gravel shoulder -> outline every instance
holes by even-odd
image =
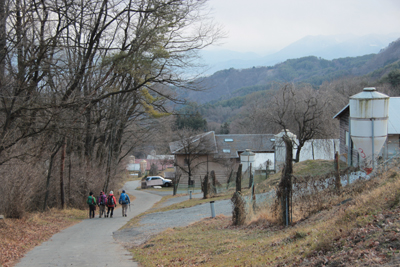
[[[178,209],[162,212],[151,213],[143,216],[139,221],[139,225],[131,228],[125,228],[114,233],[114,238],[118,241],[124,243],[128,246],[135,246],[143,244],[153,236],[160,233],[169,228],[188,226],[193,223],[212,216],[211,211],[211,203],[205,203],[188,208]],[[220,200],[214,202],[215,215],[219,215],[232,216],[232,204],[230,199],[226,200]],[[163,207],[182,202],[189,199],[189,195],[180,197],[172,198],[163,203],[160,207]],[[260,203],[272,198],[275,193],[272,189],[271,191],[257,195],[256,201]],[[193,194],[192,198],[202,198],[203,194]],[[245,198],[249,204],[250,202],[250,196],[246,196]],[[150,191],[156,193],[155,190]]]
[[[204,218],[211,217],[211,208],[210,203],[203,204],[188,208],[152,213],[142,217],[139,223],[140,225],[136,227],[122,229],[114,233],[114,237],[117,241],[132,245],[140,245],[144,243],[153,236],[169,228],[187,226]],[[220,201],[215,201],[214,206],[216,215],[222,214],[228,216],[232,214],[231,200],[222,200]],[[188,196],[173,198],[170,202],[166,202],[163,204],[172,204],[172,200],[175,203],[181,202],[188,199]]]

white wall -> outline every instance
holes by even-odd
[[[254,169],[260,169],[260,168],[265,170],[266,167],[265,164],[266,161],[269,160],[271,161],[271,164],[269,168],[271,170],[275,169],[274,168],[274,153],[255,153],[255,156]]]
[[[300,155],[300,161],[321,159],[328,160],[334,160],[335,149],[339,151],[339,139],[315,139],[307,142],[306,143],[301,150]],[[285,161],[286,149],[283,141],[279,142],[276,138],[276,171],[280,171]],[[295,157],[297,149],[293,149],[293,157]]]
[[[334,159],[335,149],[338,151],[339,149],[339,139],[314,139],[316,140],[311,140],[307,142],[301,150],[300,155],[300,161],[311,160],[315,159],[332,160]]]
[[[255,159],[253,164],[252,162],[252,171],[261,169],[264,170],[265,170],[266,166],[265,164],[267,160],[270,160],[271,161],[271,165],[269,167],[270,171],[274,169],[274,157],[275,159],[274,153],[255,153]],[[244,172],[247,170],[248,166],[247,167],[247,162],[242,162],[242,172]]]

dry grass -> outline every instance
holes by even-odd
[[[30,250],[36,246],[47,240],[54,234],[64,229],[77,223],[81,220],[87,218],[87,211],[72,209],[61,210],[53,209],[46,212],[27,214],[23,219],[5,219],[0,222],[0,263],[5,267],[12,266]]]
[[[330,172],[334,170],[333,165],[334,164],[332,160],[309,160],[296,163],[293,164],[293,173],[298,176],[308,175],[313,176],[318,175],[322,175]],[[269,175],[268,178],[258,185],[262,191],[262,188],[266,189],[270,189],[278,184],[281,178],[281,172]],[[345,162],[340,162],[340,169],[345,169],[347,166]],[[265,173],[263,176],[265,177]]]
[[[395,172],[389,172],[366,183],[363,192],[349,191],[354,193],[341,197],[353,199],[342,204],[332,203],[304,220],[298,221],[290,227],[284,227],[277,225],[274,216],[265,209],[252,216],[245,226],[239,227],[232,226],[231,217],[218,216],[214,219],[208,218],[189,226],[170,229],[155,237],[143,245],[132,249],[134,257],[144,266],[298,266],[380,266],[392,264],[398,260],[400,247],[400,182],[399,175]]]

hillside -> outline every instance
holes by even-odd
[[[325,81],[329,81],[343,77],[354,76],[362,76],[374,73],[374,78],[380,78],[391,70],[396,67],[400,59],[400,40],[397,40],[377,54],[371,54],[358,57],[351,57],[328,60],[311,56],[295,59],[287,60],[272,67],[256,67],[245,69],[230,69],[219,71],[208,77],[197,80],[206,91],[191,91],[185,96],[188,100],[200,103],[206,103],[212,101],[229,99],[235,96],[242,95],[237,93],[243,88],[253,88],[252,92],[257,91],[257,87],[262,90],[267,87],[273,87],[274,83],[286,82],[309,83],[315,86],[319,86]]]
[[[328,35],[306,36],[292,43],[280,50],[276,51],[264,51],[262,56],[253,52],[239,52],[227,50],[203,50],[199,52],[203,58],[199,61],[208,65],[210,67],[206,71],[206,75],[211,75],[217,71],[232,68],[232,67],[237,69],[250,68],[254,66],[272,66],[288,59],[300,58],[312,55],[329,60],[346,57],[355,57],[370,54],[375,54],[397,39],[400,35],[399,33],[393,33],[389,34],[372,34],[361,36],[351,34],[333,35]]]
[[[400,260],[400,216],[399,194],[400,186],[399,171],[396,167],[387,172],[378,174],[375,178],[366,181],[361,180],[350,186],[344,187],[342,193],[323,202],[318,209],[310,215],[301,219],[295,219],[293,225],[283,226],[273,213],[269,213],[267,206],[263,206],[258,212],[249,214],[249,219],[244,226],[233,226],[231,216],[218,216],[214,218],[207,218],[197,223],[184,227],[177,227],[171,228],[152,238],[144,244],[132,249],[134,257],[144,266],[283,266],[399,266]],[[301,215],[303,210],[294,210],[294,217]],[[307,206],[307,198],[303,202]]]

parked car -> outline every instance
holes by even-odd
[[[172,185],[172,180],[163,178],[164,177],[158,176],[148,176],[146,179],[147,186],[154,186],[158,185],[168,187]]]

